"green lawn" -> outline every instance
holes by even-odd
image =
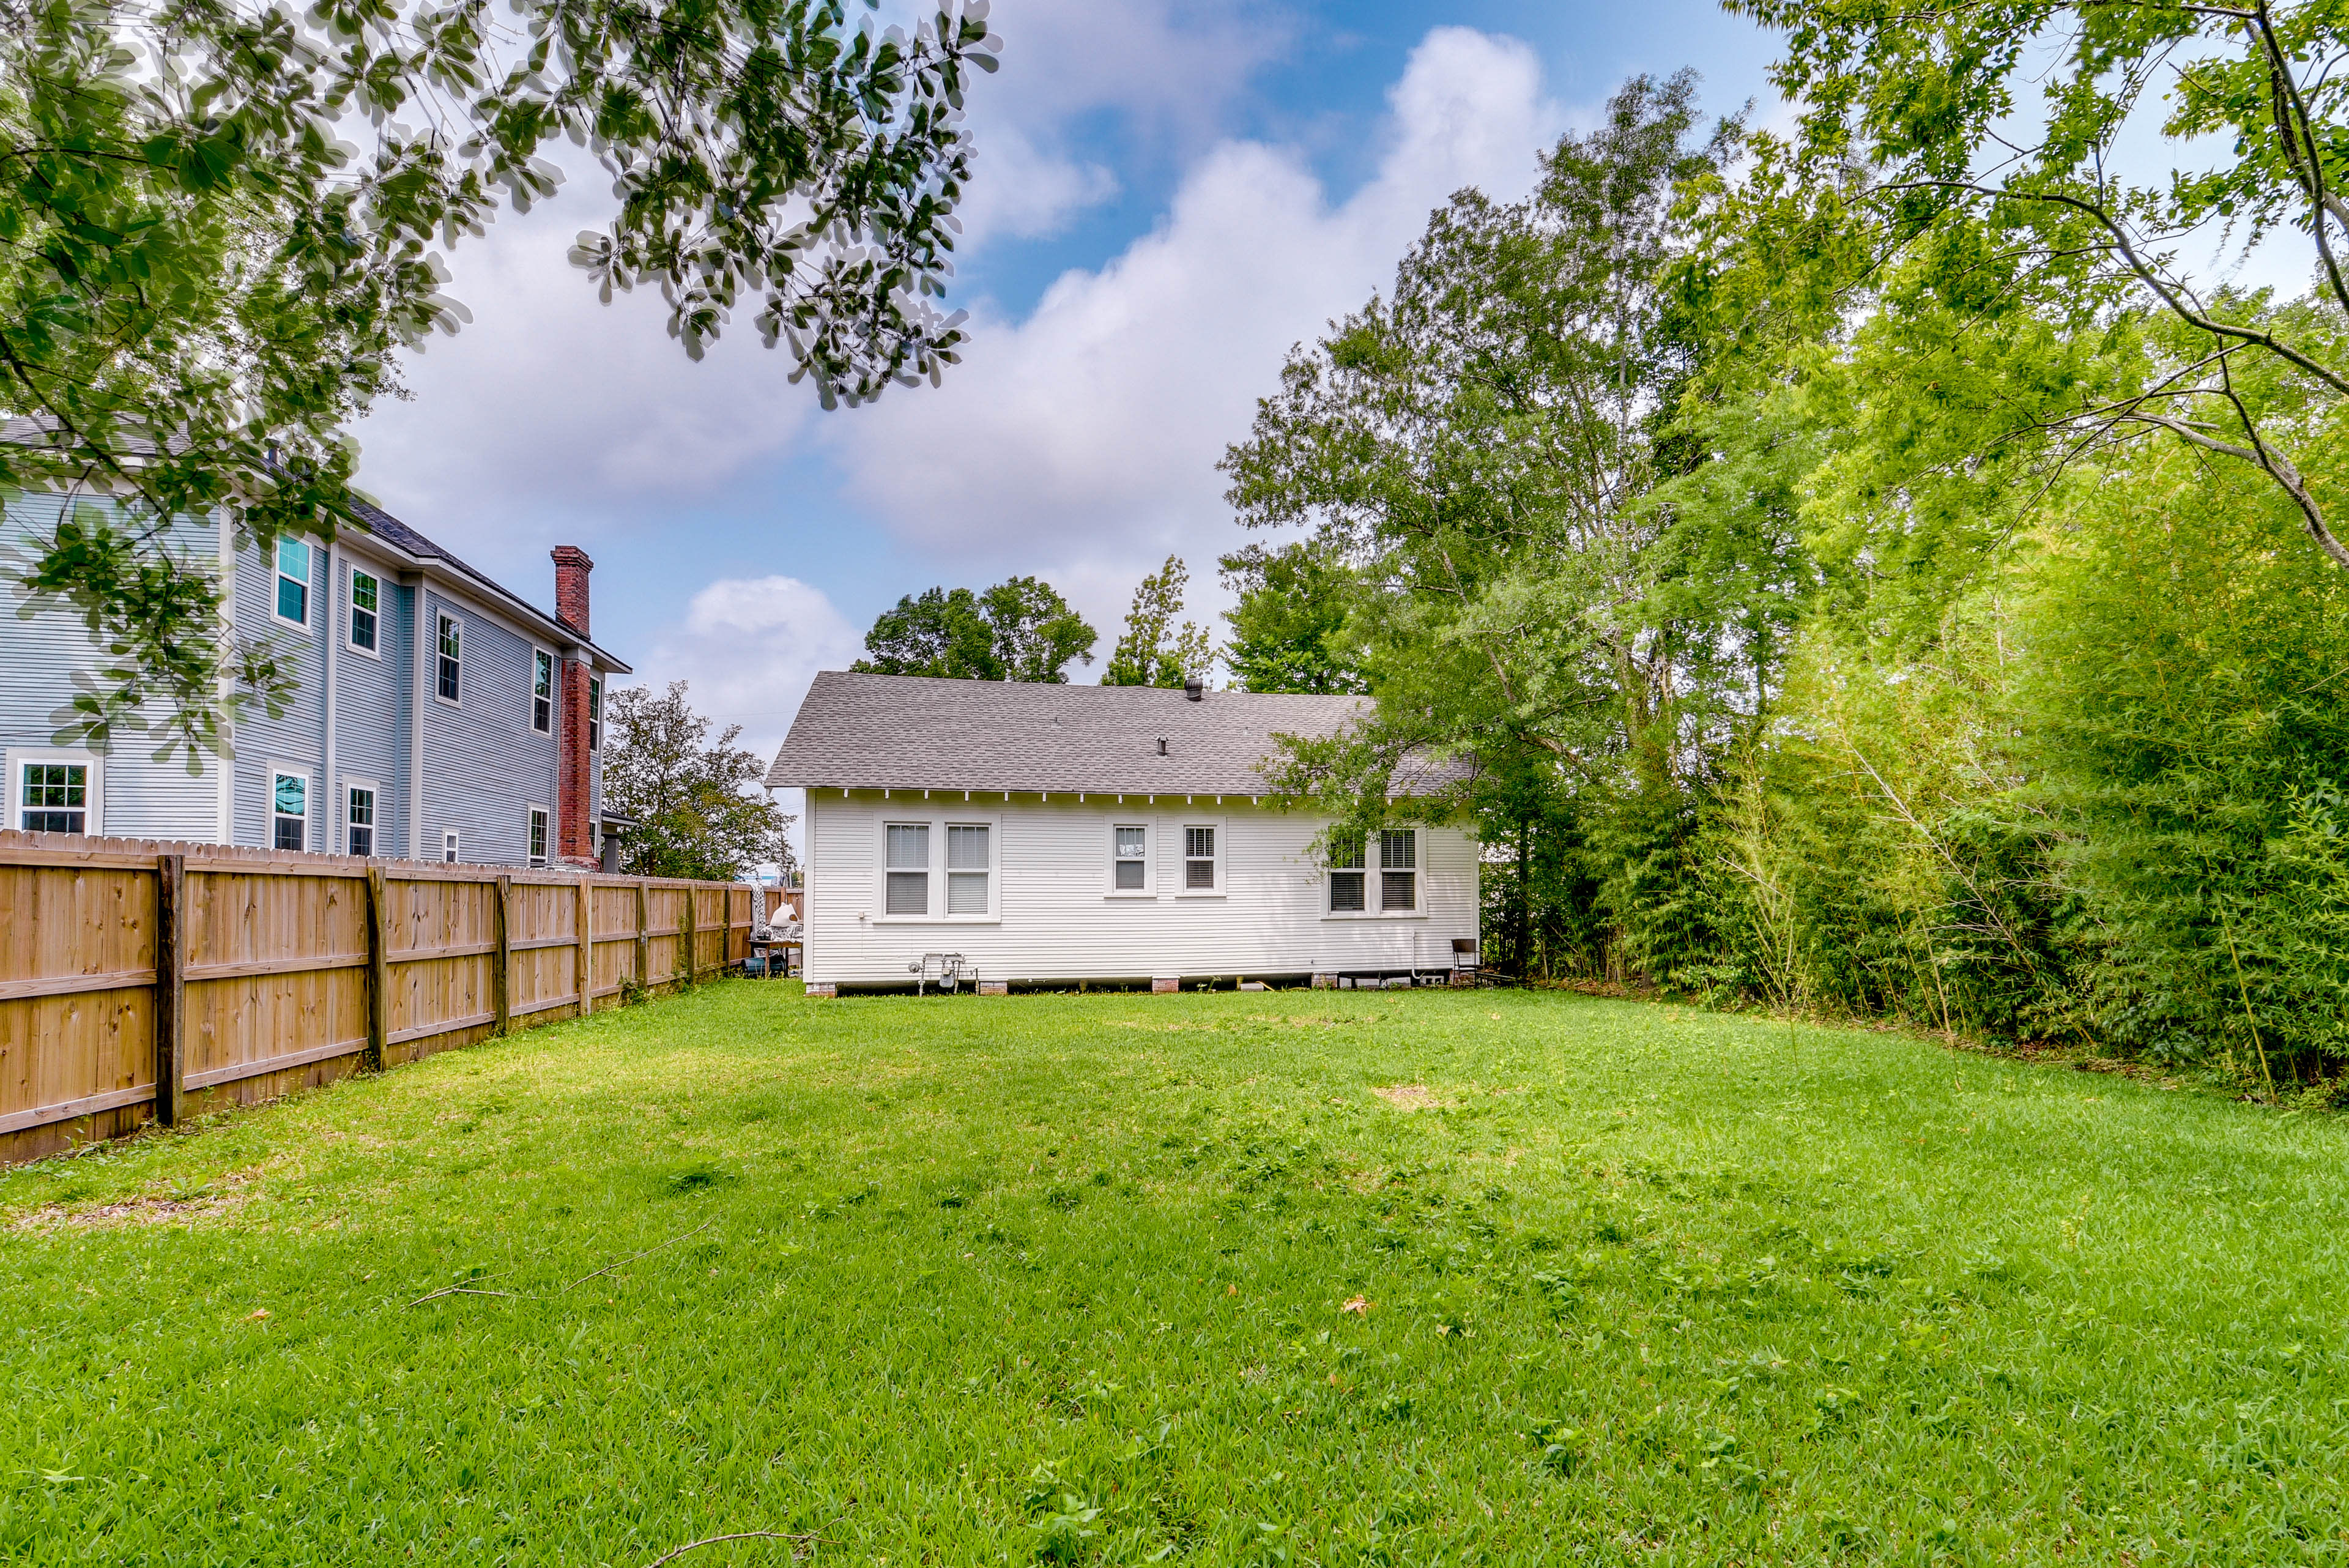
[[[0,1559],[13,1563],[640,1564],[698,1537],[765,1529],[805,1537],[702,1547],[682,1563],[2339,1563],[2349,1557],[2349,1121],[2294,1117],[2115,1078],[1953,1054],[1912,1040],[1552,995],[1435,992],[802,1001],[795,985],[734,983],[478,1048],[170,1137],[0,1174]]]

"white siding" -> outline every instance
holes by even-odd
[[[908,966],[926,952],[961,952],[987,981],[1138,980],[1159,977],[1279,976],[1447,968],[1454,938],[1475,938],[1479,918],[1476,846],[1457,829],[1419,827],[1419,913],[1330,918],[1326,878],[1309,852],[1326,818],[1254,805],[1238,796],[1114,801],[1113,797],[974,797],[966,806],[960,792],[880,792],[810,788],[806,805],[806,976],[812,983],[909,984]],[[990,919],[889,919],[882,912],[882,826],[889,821],[992,822],[997,829],[997,913]],[[1114,895],[1111,887],[1111,827],[1121,821],[1151,826],[1154,887],[1149,896]],[[1187,823],[1219,826],[1224,888],[1212,898],[1185,893],[1181,830]]]

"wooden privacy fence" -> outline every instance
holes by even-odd
[[[747,956],[754,890],[750,886],[268,852],[223,846],[0,831],[0,1164],[37,1158],[84,1142],[124,1135],[150,1117],[169,1126],[200,1106],[255,1102],[361,1070],[394,1065],[518,1028],[583,1014],[626,989],[687,985]]]

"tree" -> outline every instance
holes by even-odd
[[[1183,607],[1188,570],[1181,558],[1170,555],[1158,572],[1145,576],[1137,587],[1122,635],[1104,668],[1101,684],[1181,688],[1191,677],[1204,680],[1216,657],[1208,630],[1188,621],[1174,625]]]
[[[851,669],[864,672],[1063,684],[1071,659],[1090,664],[1097,635],[1050,585],[1034,577],[1016,576],[975,596],[969,589],[934,587],[917,597],[907,596],[879,616],[865,640],[868,657],[854,662]]]
[[[1223,655],[1239,690],[1254,692],[1361,692],[1368,688],[1345,637],[1353,580],[1342,562],[1310,541],[1298,541],[1275,550],[1255,544],[1219,558],[1225,584],[1238,595],[1235,606],[1223,616],[1234,631]]]
[[[306,9],[234,0],[154,6],[117,0],[25,0],[0,33],[0,418],[15,421],[0,450],[0,493],[56,493],[68,503],[25,582],[71,603],[119,665],[75,723],[96,744],[135,726],[194,753],[225,750],[227,714],[282,699],[291,681],[271,650],[223,631],[213,574],[169,545],[168,521],[226,510],[247,541],[357,525],[346,424],[398,387],[397,353],[467,320],[435,248],[479,233],[504,203],[523,211],[558,188],[543,150],[561,138],[593,147],[615,192],[605,228],[582,234],[572,256],[604,292],[657,283],[670,306],[669,331],[696,358],[743,306],[829,405],[940,373],[965,336],[931,301],[943,290],[969,152],[959,115],[969,71],[995,67],[984,0],[941,11],[914,32],[849,27],[841,0],[512,0],[504,14],[476,4],[378,5],[327,0]]]
[[[1847,316],[1873,307],[1920,338],[1900,387],[1920,409],[1944,400],[1946,371],[2000,370],[1966,422],[1967,445],[1943,441],[1919,453],[1918,472],[1996,457],[2052,469],[2148,436],[2252,465],[2290,499],[2323,556],[2349,566],[2326,497],[2343,476],[2302,472],[2311,454],[2327,450],[2349,389],[2349,82],[2340,72],[2344,13],[2324,0],[2297,5],[2032,0],[1991,7],[1953,0],[1889,7],[1875,0],[1728,0],[1729,7],[1787,32],[1774,79],[1801,113],[1794,140],[1756,139],[1752,267],[1764,293],[1802,276]],[[2279,319],[2264,297],[2195,274],[2185,256],[2264,243],[2302,244],[2325,307]],[[2034,335],[2079,344],[2106,334],[2125,340],[2162,323],[2100,374],[2075,375],[2033,349]],[[2155,134],[2195,140],[2197,166],[2128,177]]]
[[[780,865],[787,879],[795,861],[784,833],[793,818],[758,791],[766,768],[759,756],[733,746],[741,727],[729,725],[712,744],[704,744],[712,722],[689,709],[686,681],[677,680],[657,697],[646,687],[618,689],[608,704],[603,766],[604,803],[608,809],[638,824],[623,838],[623,869],[628,874],[731,881],[767,863]]]

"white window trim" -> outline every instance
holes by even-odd
[[[525,860],[531,868],[543,868],[549,865],[554,857],[554,841],[551,810],[544,805],[525,802],[524,817],[524,840]],[[544,853],[533,856],[530,850],[529,838],[533,814],[543,815],[547,818],[546,849]]]
[[[1167,835],[1171,846],[1174,896],[1178,898],[1219,899],[1227,897],[1227,861],[1229,846],[1226,818],[1219,815],[1188,815],[1166,820],[1172,824]],[[1216,881],[1212,888],[1192,888],[1187,886],[1187,828],[1192,827],[1212,828],[1215,833],[1214,874]]]
[[[529,726],[531,732],[551,737],[554,734],[562,685],[561,662],[552,650],[532,644],[530,648],[531,657],[525,698],[532,705]],[[543,729],[537,725],[535,716],[537,660],[541,658],[546,659],[548,670],[548,724]]]
[[[103,758],[86,749],[46,747],[9,747],[5,753],[6,815],[4,826],[20,831],[25,807],[22,798],[22,766],[28,763],[67,763],[86,766],[84,836],[103,836]]]
[[[367,790],[373,794],[375,821],[370,826],[375,836],[375,846],[371,857],[382,857],[383,812],[383,793],[378,782],[370,778],[347,774],[342,776],[336,832],[339,839],[339,852],[350,855],[349,841],[349,796],[354,788]]]
[[[433,613],[432,639],[429,654],[434,701],[443,706],[462,711],[462,698],[466,686],[464,670],[466,630],[463,619],[453,607],[435,608]],[[459,697],[453,700],[440,694],[439,674],[441,653],[441,624],[443,620],[453,623],[458,630],[460,652],[457,659],[459,673]]]
[[[441,847],[439,858],[441,863],[461,863],[461,846],[459,829],[443,829]]]
[[[605,722],[604,706],[609,693],[604,675],[591,667],[586,675],[587,687],[586,717],[589,755],[600,754],[600,742]],[[560,692],[563,684],[558,663],[556,690]]]
[[[278,609],[280,580],[290,576],[280,566],[280,554],[288,536],[283,535],[272,544],[268,556],[268,600],[271,618],[278,624],[309,631],[313,624],[305,619],[297,621],[285,617]],[[302,545],[313,563],[303,579],[305,613],[314,607],[316,597],[316,568],[318,548],[308,540],[295,538],[293,542]]]
[[[1146,815],[1127,817],[1111,816],[1105,826],[1104,897],[1111,899],[1126,900],[1150,900],[1158,898],[1158,884],[1155,868],[1159,826],[1154,819]],[[1143,861],[1143,885],[1140,890],[1117,888],[1115,880],[1117,862],[1116,836],[1119,827],[1141,827],[1145,835]]]
[[[305,811],[303,816],[304,853],[316,852],[316,777],[311,769],[304,765],[271,763],[264,771],[265,779],[264,820],[265,841],[264,847],[273,852],[290,852],[277,849],[275,824],[281,814],[276,807],[276,780],[281,777],[294,777],[303,780]]]
[[[1429,838],[1427,828],[1414,825],[1417,840],[1415,847],[1414,884],[1415,904],[1412,909],[1389,910],[1377,906],[1382,891],[1380,847],[1376,834],[1366,839],[1364,863],[1366,909],[1360,911],[1338,911],[1328,908],[1330,867],[1323,867],[1322,920],[1340,921],[1383,920],[1423,920],[1430,918],[1427,886]]]
[[[354,561],[349,564],[345,585],[344,615],[344,645],[349,651],[380,660],[387,620],[385,610],[386,579],[381,572]],[[372,613],[376,618],[376,648],[368,648],[358,644],[351,638],[352,620],[359,607],[356,605],[356,576],[368,576],[377,585],[378,604]]]
[[[1000,924],[1002,824],[1000,814],[966,811],[940,813],[932,803],[921,811],[895,812],[885,805],[876,816],[874,830],[875,867],[873,908],[878,912],[886,910],[888,826],[925,825],[930,829],[927,873],[930,882],[929,914],[919,916],[874,913],[870,923],[878,926],[978,926]],[[947,829],[953,826],[983,826],[988,827],[988,910],[983,915],[951,915],[944,913],[947,898]]]

